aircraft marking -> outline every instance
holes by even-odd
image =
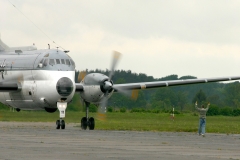
[[[2,79],[4,79],[4,72],[5,70],[4,69],[6,65],[5,64],[6,59],[4,59],[4,60],[0,66],[0,71],[2,75]]]
[[[142,89],[146,89],[146,85],[144,84],[140,84],[141,88]]]

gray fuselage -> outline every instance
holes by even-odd
[[[0,99],[1,103],[17,108],[27,110],[41,110],[45,108],[55,108],[57,107],[56,103],[61,101],[70,102],[75,92],[75,65],[73,60],[64,52],[59,50],[53,49],[49,49],[45,50],[22,51],[8,52],[0,52],[0,83],[9,82],[17,83],[22,88],[18,91],[6,92],[0,92]]]

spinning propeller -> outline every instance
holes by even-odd
[[[132,99],[136,100],[138,96],[138,91],[136,90],[131,91],[129,90],[125,90],[117,88],[115,88],[113,83],[112,80],[113,74],[114,76],[115,69],[119,60],[121,56],[121,53],[116,51],[113,51],[113,58],[111,68],[109,75],[108,80],[104,81],[101,85],[101,86],[105,92],[104,91],[104,96],[100,102],[100,104],[98,108],[98,116],[97,118],[101,120],[105,120],[106,119],[106,115],[104,114],[107,112],[108,96],[113,90],[113,89],[120,93],[121,93],[127,96],[132,98]]]
[[[84,78],[86,75],[86,71],[81,71],[80,73],[79,71],[78,78],[78,82],[81,82]]]
[[[98,116],[97,118],[101,120],[105,120],[106,119],[106,115],[105,114],[107,110],[108,95],[113,89],[113,85],[112,78],[114,74],[116,66],[118,62],[120,57],[121,57],[121,53],[117,52],[118,51],[113,51],[113,58],[111,66],[111,70],[110,71],[108,80],[104,81],[102,85],[102,87],[104,90],[105,91],[104,96],[100,102],[100,104],[98,110]]]

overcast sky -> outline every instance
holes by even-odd
[[[0,0],[0,31],[2,41],[10,47],[32,45],[34,42],[38,49],[46,49],[49,42],[54,49],[57,45],[52,43],[52,40],[67,50],[71,50],[69,54],[75,61],[77,70],[92,69],[105,69],[110,67],[113,50],[117,50],[123,54],[117,69],[130,70],[137,73],[143,73],[156,78],[160,78],[172,74],[176,74],[180,76],[189,75],[195,76],[200,78],[211,77],[231,76],[240,75],[240,0],[175,0],[149,0],[86,0],[43,0],[39,1],[25,0]],[[18,9],[35,24],[37,28],[17,10]],[[39,27],[45,34],[38,30]],[[17,9],[10,4],[16,5]]]

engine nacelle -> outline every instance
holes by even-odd
[[[99,103],[104,96],[107,96],[108,98],[112,95],[113,91],[112,87],[111,89],[112,83],[111,81],[107,81],[110,79],[107,76],[99,73],[92,73],[85,76],[83,81],[81,82],[82,86],[83,84],[84,90],[83,92],[80,92],[81,98],[88,102],[97,104],[98,103]]]
[[[47,107],[44,108],[46,112],[47,111],[49,113],[53,113],[58,109],[56,108],[45,108]]]

